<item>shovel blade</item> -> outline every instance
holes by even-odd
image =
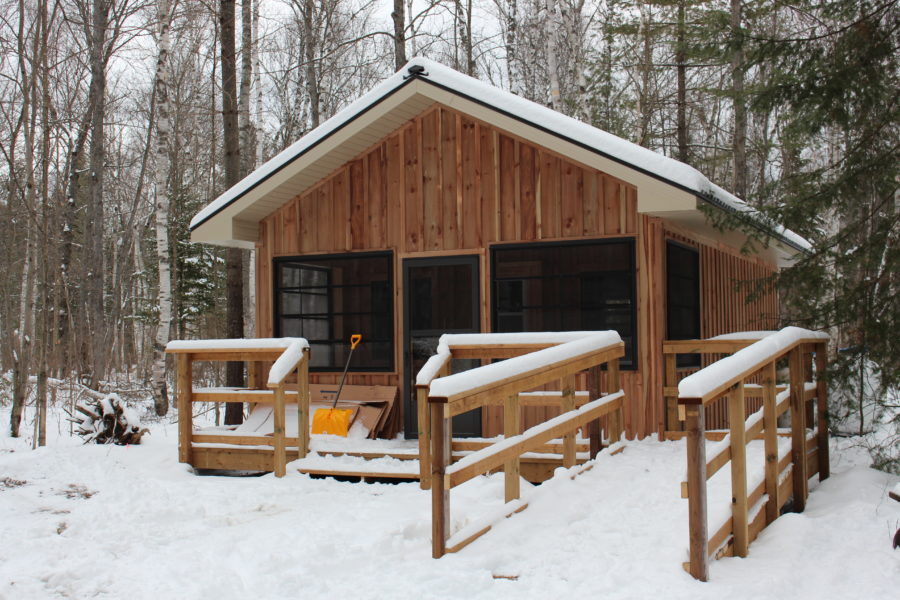
[[[346,437],[348,433],[351,418],[353,411],[350,409],[317,409],[313,415],[312,434],[331,434]]]

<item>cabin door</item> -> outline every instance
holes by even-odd
[[[445,333],[480,333],[479,294],[479,272],[478,255],[445,257],[404,259],[403,266],[404,312],[404,375],[406,384],[405,415],[405,435],[407,439],[418,438],[415,380],[418,371],[436,350],[439,337]],[[454,417],[452,427],[454,437],[481,436],[481,409]],[[453,373],[480,365],[480,360],[454,360],[452,365]]]

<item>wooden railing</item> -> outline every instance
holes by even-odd
[[[617,442],[621,434],[623,396],[620,387],[618,361],[624,354],[624,346],[616,332],[588,332],[579,334],[564,334],[556,341],[548,334],[537,334],[531,343],[523,333],[506,339],[497,334],[484,335],[480,344],[478,334],[463,336],[445,336],[437,354],[420,371],[418,379],[420,458],[422,466],[429,465],[428,482],[432,491],[432,549],[434,558],[459,550],[487,531],[490,525],[467,534],[450,537],[449,493],[452,488],[472,478],[503,467],[505,481],[505,502],[511,513],[525,508],[520,503],[520,458],[523,453],[541,448],[555,438],[562,437],[563,467],[573,467],[576,462],[576,429],[591,424],[599,441],[599,419],[606,415],[609,443]],[[451,465],[451,419],[457,415],[489,405],[502,405],[504,409],[504,439],[481,449]],[[559,416],[520,433],[520,406],[528,402],[556,402],[564,412]],[[447,375],[452,358],[509,359],[500,363],[489,364],[454,375]],[[589,369],[590,401],[576,409],[576,374]],[[559,395],[546,392],[530,397],[524,393],[557,381],[563,383]],[[607,368],[607,396],[599,395],[601,365]]]
[[[687,481],[682,484],[682,495],[689,501],[689,562],[685,568],[697,579],[707,581],[709,558],[731,554],[743,557],[747,555],[749,545],[764,527],[776,519],[789,497],[793,498],[792,508],[799,512],[805,508],[809,477],[818,471],[820,479],[828,478],[827,389],[822,374],[827,366],[826,348],[828,337],[820,333],[789,327],[755,342],[679,382],[678,409],[686,424],[687,440]],[[732,515],[710,535],[708,531],[707,480],[730,462],[731,466]],[[708,460],[705,426],[705,407],[724,396],[728,400],[729,434],[713,448],[712,456]],[[747,442],[762,436],[764,443],[764,475],[759,481],[747,482]],[[777,418],[785,412],[791,413],[791,451],[782,456],[778,451]],[[759,377],[763,408],[747,416],[745,397],[751,377]],[[789,363],[788,388],[780,390],[776,382],[776,364],[785,357]],[[815,419],[816,426],[811,435],[807,428],[807,419]],[[811,382],[813,374],[814,355],[816,382]]]
[[[665,438],[670,439],[678,439],[683,436],[683,418],[679,417],[678,400],[678,383],[681,378],[699,370],[699,366],[678,368],[677,363],[678,355],[699,355],[704,364],[708,364],[723,356],[732,354],[750,345],[760,338],[750,339],[712,339],[668,340],[663,342],[664,368],[664,387],[663,391],[665,412]],[[707,407],[707,419],[712,418],[714,422],[719,421],[717,408]],[[755,390],[749,388],[747,391],[751,396]]]
[[[297,446],[299,458],[305,457],[309,448],[309,407],[308,368],[309,344],[303,338],[277,338],[270,339],[198,340],[169,342],[165,351],[176,356],[176,396],[179,415],[179,462],[190,463],[193,443],[231,444],[247,446],[273,446],[274,474],[282,478],[286,472],[286,451],[288,444]],[[269,436],[197,433],[193,431],[193,403],[229,402],[273,404],[273,435]],[[201,361],[239,361],[248,363],[249,380],[247,388],[225,388],[193,389],[193,363]],[[285,403],[290,399],[298,404],[298,437],[285,437]],[[287,381],[295,372],[297,381],[297,390],[287,390]],[[263,382],[264,365],[272,363],[267,380]]]

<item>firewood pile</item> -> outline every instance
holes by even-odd
[[[76,426],[76,433],[82,437],[86,443],[126,445],[133,444],[139,444],[144,433],[148,432],[147,428],[142,428],[140,421],[117,394],[110,394],[99,398],[92,398],[75,405],[75,413],[70,413],[70,419]]]

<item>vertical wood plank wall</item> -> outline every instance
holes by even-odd
[[[496,243],[629,237],[634,239],[637,257],[639,371],[623,371],[621,381],[629,400],[624,411],[626,435],[647,435],[663,428],[661,344],[665,334],[665,240],[667,236],[664,220],[637,214],[637,191],[633,186],[438,104],[411,121],[260,222],[260,239],[257,245],[257,320],[259,336],[273,335],[272,262],[274,257],[372,250],[394,250],[395,371],[391,373],[348,373],[348,384],[398,385],[404,395],[402,376],[402,259],[430,255],[474,254],[480,256],[482,329],[490,332],[488,247]],[[703,277],[726,276],[742,267],[718,249],[702,246]],[[502,434],[502,409],[483,410],[484,435]],[[551,409],[527,408],[522,417],[524,428],[551,415]],[[709,316],[711,324],[704,323],[704,333],[734,326],[734,317]],[[338,373],[314,373],[311,379],[317,383],[337,383]],[[720,296],[723,308],[736,305]],[[703,303],[714,305],[704,289]]]
[[[684,230],[672,231],[667,229],[666,238],[698,249],[700,256],[701,301],[701,337],[708,338],[723,334],[741,331],[777,329],[779,324],[779,305],[777,293],[770,287],[757,294],[752,301],[747,301],[751,292],[756,292],[757,284],[775,273],[775,267],[757,257],[741,255],[737,250],[711,242],[703,243]],[[706,407],[706,430],[729,428],[727,399],[721,399]],[[748,415],[762,407],[762,398],[753,397],[746,400]],[[718,355],[703,356],[703,365],[718,359]]]

